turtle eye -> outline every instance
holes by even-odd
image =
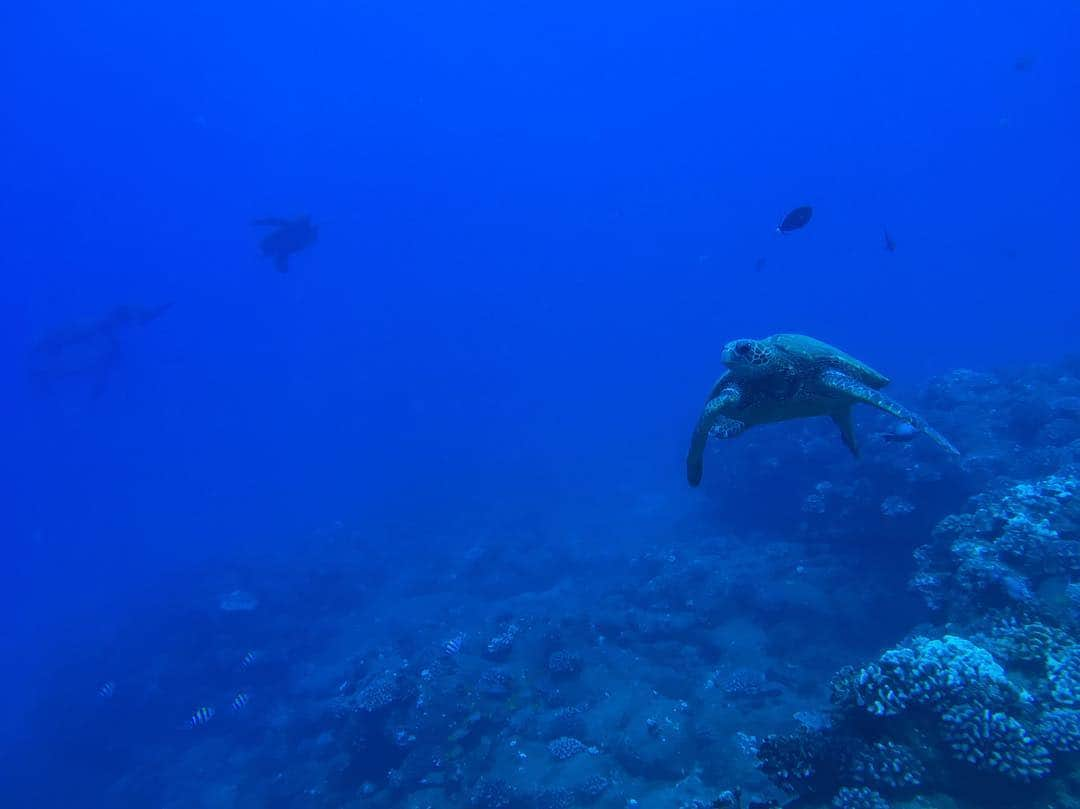
[[[738,355],[746,357],[750,353],[751,349],[749,344],[744,342],[736,345],[735,351]]]

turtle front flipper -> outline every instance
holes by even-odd
[[[959,455],[958,450],[943,436],[933,428],[921,417],[877,390],[839,371],[828,371],[821,376],[821,383],[831,391],[849,396],[854,399],[875,407],[909,424],[929,437],[951,454]]]
[[[704,452],[710,435],[722,438],[729,438],[738,435],[745,427],[743,422],[725,416],[722,411],[738,402],[740,394],[737,389],[729,387],[722,390],[707,402],[698,421],[691,438],[690,448],[686,460],[687,478],[690,485],[696,487],[702,479]]]

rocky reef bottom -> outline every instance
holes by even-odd
[[[202,572],[165,613],[145,614],[128,642],[104,651],[81,672],[102,684],[95,701],[54,690],[42,701],[40,726],[69,729],[61,754],[100,775],[99,806],[552,809],[560,807],[801,807],[805,809],[1080,807],[1080,362],[993,374],[957,371],[905,395],[963,451],[957,462],[923,439],[895,441],[884,418],[866,413],[867,444],[861,462],[848,458],[829,424],[799,423],[727,443],[702,496],[681,491],[655,494],[597,524],[394,543],[337,524],[308,539],[303,551]]]

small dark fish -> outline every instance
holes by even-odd
[[[1030,54],[1024,54],[1017,58],[1014,63],[1014,69],[1018,72],[1029,72],[1034,67],[1035,61],[1034,55]]]
[[[766,264],[766,259],[763,257],[759,257],[754,263],[754,272],[761,272],[764,268]]]
[[[110,680],[102,684],[99,688],[97,692],[98,697],[103,700],[107,700],[112,698],[115,692],[115,683]]]
[[[234,698],[231,703],[232,710],[235,712],[239,712],[249,704],[250,700],[250,696],[245,692],[239,692]]]
[[[252,650],[245,653],[240,662],[239,668],[242,672],[247,669],[258,660],[259,656],[257,652]]]
[[[793,210],[787,214],[777,228],[780,233],[788,233],[802,228],[809,222],[813,214],[813,210],[811,206],[801,206]]]
[[[886,227],[883,225],[884,247],[889,252],[895,252],[896,246],[895,242]]]
[[[216,712],[214,708],[205,706],[197,709],[191,717],[185,724],[185,728],[192,729],[205,725],[215,716]]]

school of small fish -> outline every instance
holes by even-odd
[[[204,706],[197,709],[185,725],[189,729],[195,729],[208,723],[215,715],[217,711],[212,707]]]
[[[462,633],[459,634],[447,641],[443,646],[443,651],[446,656],[454,656],[460,652],[465,635]]]

